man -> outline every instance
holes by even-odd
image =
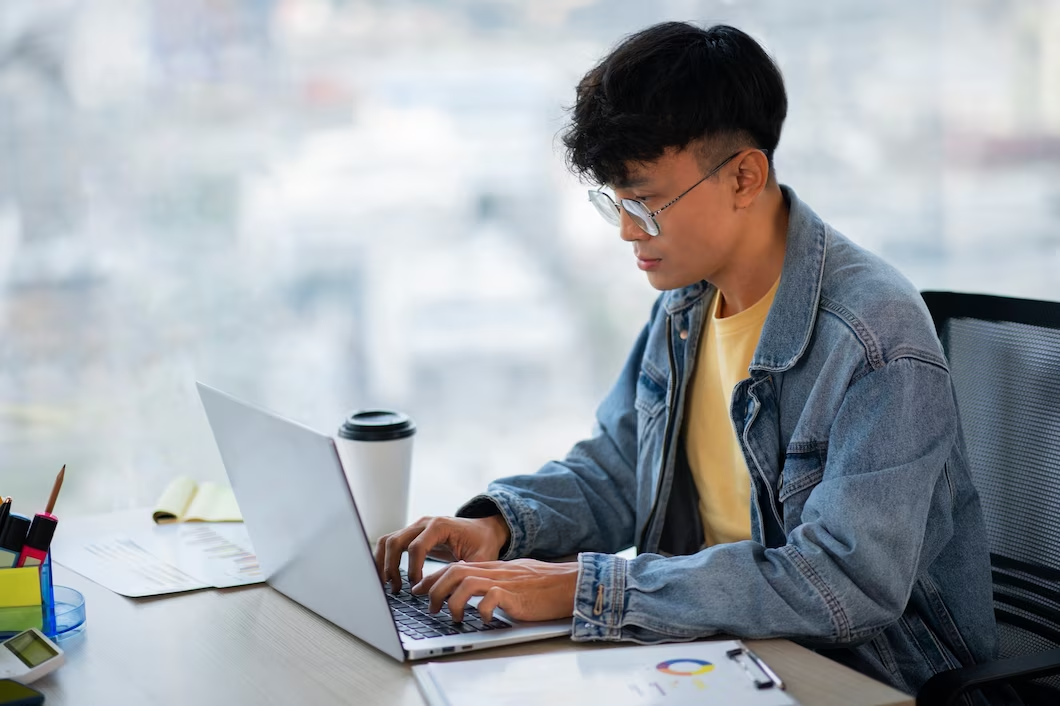
[[[594,206],[618,228],[660,296],[614,388],[598,409],[596,433],[535,474],[499,480],[449,518],[425,518],[379,541],[375,556],[383,579],[395,582],[402,553],[407,550],[413,593],[429,593],[432,610],[446,602],[458,621],[469,598],[484,595],[478,609],[488,618],[496,607],[526,621],[573,616],[573,639],[655,642],[725,634],[751,638],[786,637],[812,647],[912,694],[935,672],[988,659],[997,651],[987,544],[976,492],[970,482],[947,364],[919,294],[897,271],[834,231],[775,177],[772,160],[788,105],[779,69],[756,42],[735,28],[666,23],[629,37],[581,80],[565,143],[572,168],[609,188],[589,192]],[[441,549],[463,561],[425,579],[420,571],[426,554]],[[640,554],[630,561],[612,554],[633,544]],[[537,560],[576,555],[576,561],[549,563]]]

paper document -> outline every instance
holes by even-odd
[[[52,543],[51,552],[54,561],[122,595],[133,597],[156,595],[213,587],[222,588],[263,582],[264,578],[243,523],[211,523],[154,525],[149,511],[142,509],[82,518],[65,518]]]
[[[577,651],[510,658],[481,659],[461,662],[431,662],[413,667],[413,672],[429,706],[517,706],[554,703],[575,703],[641,706],[655,705],[798,706],[784,691],[772,671],[737,641],[727,640]]]

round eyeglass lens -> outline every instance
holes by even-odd
[[[637,201],[629,199],[623,199],[621,203],[623,208],[635,224],[650,235],[655,236],[659,234],[659,229],[657,225],[645,205]]]
[[[620,224],[620,216],[617,205],[614,202],[608,195],[602,192],[594,190],[589,190],[589,199],[597,210],[605,220],[611,224],[616,226]]]

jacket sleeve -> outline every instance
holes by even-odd
[[[696,638],[721,633],[748,637],[788,637],[821,644],[857,643],[868,639],[900,617],[911,593],[929,523],[937,523],[931,531],[951,534],[949,485],[940,479],[957,438],[957,412],[947,369],[915,359],[902,357],[862,377],[849,387],[833,423],[822,479],[806,499],[800,524],[788,534],[784,547],[768,548],[751,540],[718,545],[687,556],[672,557],[644,554],[630,560],[598,553],[580,554],[573,638],[650,642]]]
[[[576,444],[563,460],[549,462],[536,473],[499,479],[488,486],[487,492],[472,499],[457,511],[457,517],[478,517],[500,513],[509,525],[511,540],[499,557],[505,560],[521,557],[556,558],[587,550],[611,553],[631,546],[634,541],[636,518],[635,514],[637,446],[637,415],[634,405],[637,382],[650,328],[650,323],[640,334],[617,381],[597,410],[595,429],[591,437]],[[652,318],[661,306],[657,299]]]

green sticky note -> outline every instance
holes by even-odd
[[[31,628],[43,629],[43,611],[41,605],[33,606],[14,607],[0,608],[0,633],[15,633],[24,631]]]

